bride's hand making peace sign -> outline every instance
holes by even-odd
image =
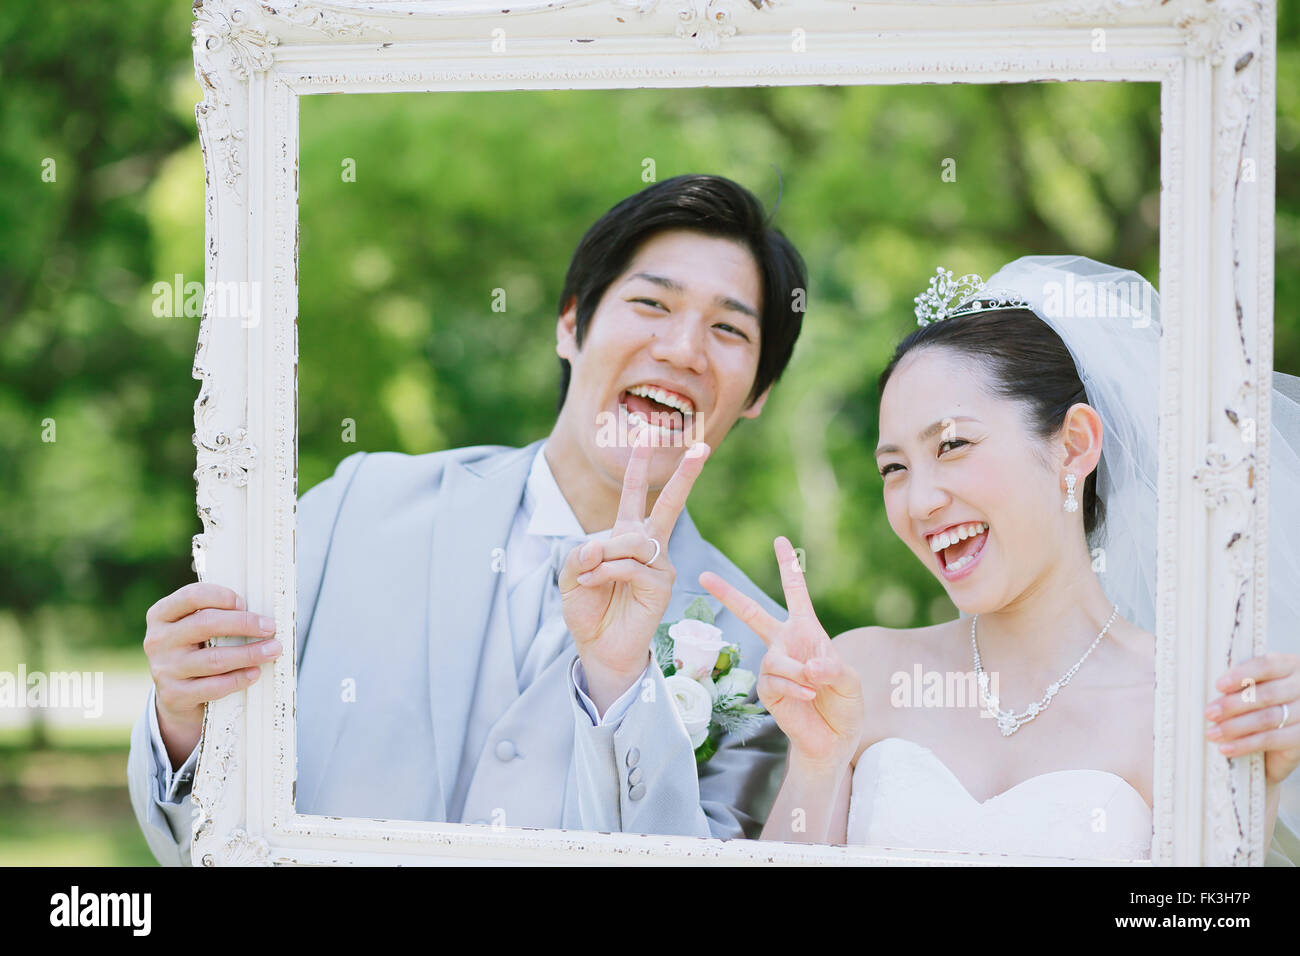
[[[626,469],[616,521],[606,541],[591,540],[571,551],[560,572],[559,581],[564,619],[577,647],[593,701],[601,713],[640,677],[649,662],[650,644],[669,604],[676,573],[668,558],[668,540],[711,448],[701,441],[685,451],[672,477],[662,489],[648,519],[645,515],[651,449],[647,426],[637,430]]]
[[[758,636],[768,648],[761,665],[757,686],[758,697],[790,741],[790,761],[834,771],[847,767],[855,755],[865,720],[860,676],[840,655],[815,615],[797,553],[785,536],[774,541],[788,613],[787,621],[779,622],[764,611],[758,604],[711,571],[700,574],[700,584]]]

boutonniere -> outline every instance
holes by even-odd
[[[655,659],[664,675],[673,703],[692,744],[698,765],[713,757],[722,734],[730,733],[743,740],[757,730],[766,711],[758,704],[745,703],[757,680],[752,672],[739,667],[740,647],[722,640],[722,631],[713,624],[715,616],[707,601],[699,596],[688,606],[681,621],[660,623],[653,644]]]

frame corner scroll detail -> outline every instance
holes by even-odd
[[[256,25],[246,8],[219,0],[194,0],[194,18],[191,31],[196,78],[203,92],[203,99],[194,107],[209,185],[215,175],[237,202],[242,199],[241,180],[244,168],[244,130],[247,105],[236,97],[235,90],[246,87],[251,74],[263,72],[270,68],[278,39]]]

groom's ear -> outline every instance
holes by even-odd
[[[1061,435],[1066,456],[1063,464],[1082,478],[1090,474],[1097,466],[1102,452],[1103,428],[1101,420],[1095,409],[1085,403],[1076,403],[1067,412],[1061,428]]]
[[[559,357],[571,363],[578,350],[577,337],[576,296],[570,298],[565,310],[557,318],[557,329],[556,352]]]
[[[769,385],[754,401],[749,407],[742,411],[740,417],[751,419],[756,418],[761,412],[770,392],[772,385]]]

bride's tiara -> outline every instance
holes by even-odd
[[[952,271],[939,267],[935,276],[931,277],[928,290],[915,297],[917,322],[922,326],[957,316],[986,311],[1013,308],[1031,308],[1026,300],[1012,292],[992,290],[985,287],[983,278],[976,274],[969,274],[954,279]]]

